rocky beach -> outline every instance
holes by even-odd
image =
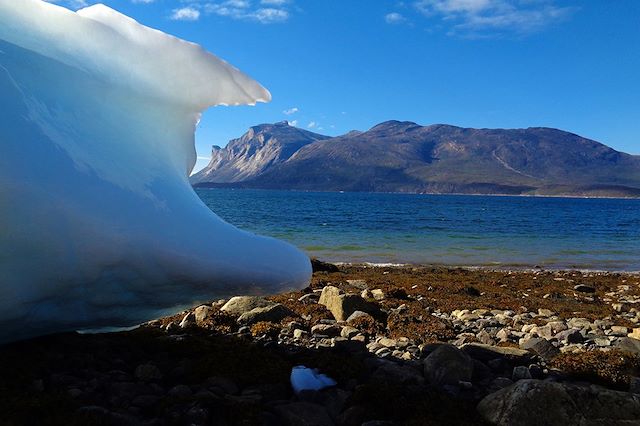
[[[262,297],[242,295],[208,302],[173,316],[154,320],[130,331],[104,334],[66,333],[0,346],[0,424],[7,425],[375,425],[640,425],[640,274],[628,273],[530,270],[514,271],[416,266],[333,265],[315,260],[312,284],[302,291]],[[293,366],[306,366],[333,379],[337,384],[323,389],[293,392],[290,376]]]

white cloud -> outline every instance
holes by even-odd
[[[398,24],[403,22],[407,19],[401,14],[396,12],[392,12],[385,15],[385,21],[390,24]]]
[[[300,110],[296,107],[292,107],[292,108],[287,109],[283,111],[283,114],[287,115],[291,115],[294,114]]]
[[[273,23],[284,22],[288,20],[290,16],[289,12],[283,7],[289,1],[269,0],[260,2],[260,4],[274,7],[262,7],[254,8],[253,3],[246,0],[228,0],[221,2],[211,2],[203,4],[203,10],[207,13],[215,14],[220,16],[229,17],[233,19],[253,21],[266,24]]]
[[[88,4],[86,0],[44,0],[53,3],[58,3],[65,6],[69,7],[73,9],[79,9],[88,6]]]
[[[262,23],[272,23],[283,22],[289,19],[289,15],[288,11],[281,9],[267,8],[263,8],[257,10],[252,14],[248,17]]]
[[[132,0],[133,3],[137,3],[148,4],[155,2],[155,0]]]
[[[174,9],[169,19],[175,20],[188,21],[197,21],[200,17],[200,11],[192,7],[183,7],[185,8]]]
[[[415,7],[427,17],[439,17],[449,28],[449,35],[476,36],[488,36],[507,32],[525,34],[540,30],[565,18],[572,13],[575,9],[571,7],[561,7],[556,5],[556,0],[419,0],[414,3]]]
[[[290,0],[261,0],[260,3],[261,4],[271,6],[282,6],[290,2],[288,1]]]
[[[313,128],[318,127],[318,123],[317,123],[314,121],[310,121],[307,126],[307,128]]]
[[[298,120],[292,120],[287,122],[290,124],[288,125],[292,126],[297,127],[298,123]]]

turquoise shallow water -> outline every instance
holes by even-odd
[[[345,262],[406,263],[482,266],[566,268],[640,271],[640,200],[437,195],[357,193],[330,193],[258,190],[196,189],[202,200],[223,219],[245,230],[288,240],[312,255],[328,261]]]

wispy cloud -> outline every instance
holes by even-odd
[[[170,15],[170,19],[174,20],[187,21],[197,21],[200,17],[200,11],[193,7],[184,7],[182,8],[174,9]]]
[[[284,22],[289,19],[290,14],[286,6],[291,2],[280,0],[262,0],[258,3],[247,0],[228,0],[221,2],[211,2],[202,4],[202,8],[205,13],[232,18],[233,19],[259,22],[265,24]]]
[[[298,123],[298,120],[290,120],[292,121],[288,121],[289,125],[295,127],[297,127]]]
[[[157,0],[132,0],[133,3],[142,4],[149,4],[154,2]]]
[[[260,3],[260,4],[264,5],[273,6],[282,6],[287,4],[291,1],[287,0],[261,0]]]
[[[283,111],[283,114],[287,115],[291,115],[294,114],[300,110],[296,107],[292,107],[292,108],[287,109]]]
[[[558,6],[556,0],[419,0],[414,3],[416,9],[426,16],[440,18],[449,29],[448,33],[452,35],[467,36],[489,36],[506,33],[526,34],[538,31],[567,18],[576,8]]]
[[[51,3],[56,3],[74,9],[79,9],[88,6],[88,4],[86,0],[44,0]]]
[[[314,121],[310,121],[307,126],[307,128],[314,128],[318,127],[318,123]]]
[[[406,18],[401,14],[397,12],[394,12],[386,14],[384,18],[387,23],[392,24],[398,24],[402,23],[406,21]]]

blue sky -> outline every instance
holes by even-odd
[[[443,123],[469,127],[508,128],[539,126],[555,127],[589,137],[626,152],[640,155],[640,0],[421,0],[400,2],[377,0],[200,0],[104,0],[106,4],[147,25],[197,43],[251,75],[272,92],[273,102],[252,107],[216,107],[205,113],[196,137],[201,168],[206,162],[212,144],[224,146],[229,139],[240,136],[251,124],[288,120],[301,128],[336,136],[353,129],[364,130],[387,119],[411,120],[423,125]],[[72,9],[95,3],[90,0],[57,0]]]

